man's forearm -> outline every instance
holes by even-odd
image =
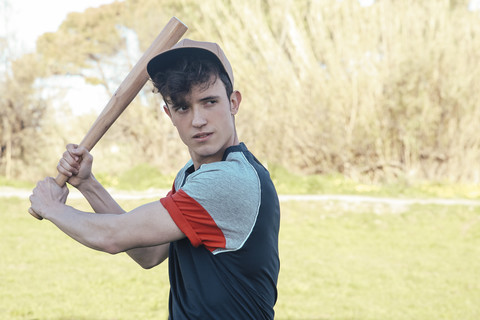
[[[96,250],[111,253],[117,253],[116,249],[113,249],[110,242],[113,238],[112,233],[113,229],[109,227],[115,224],[111,218],[117,216],[116,214],[108,214],[100,215],[84,212],[64,204],[56,204],[49,209],[45,218],[50,221],[66,234],[75,240],[86,246]]]
[[[81,185],[78,189],[84,196],[90,204],[96,213],[105,213],[107,212],[121,214],[125,212],[112,197],[108,192],[95,178],[91,173],[91,178]],[[144,268],[150,268],[163,262],[168,256],[168,250],[169,244],[162,245],[153,247],[139,248],[127,250],[126,253],[135,261]]]
[[[107,190],[97,181],[95,177],[91,173],[91,177],[81,185],[77,188],[84,196],[92,207],[96,213],[107,213],[105,212],[120,214],[125,212],[118,204],[113,198]]]

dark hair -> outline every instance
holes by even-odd
[[[227,97],[230,97],[233,91],[233,88],[228,76],[218,63],[209,58],[196,55],[183,55],[173,64],[163,71],[156,74],[152,80],[155,88],[159,91],[167,105],[181,105],[185,103],[185,97],[191,90],[195,86],[199,85],[206,89],[215,83],[218,77],[224,83],[226,91]]]

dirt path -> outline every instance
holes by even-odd
[[[293,201],[318,201],[320,202],[335,201],[347,203],[382,204],[393,206],[408,206],[414,204],[424,204],[455,205],[480,206],[480,200],[460,199],[426,198],[409,198],[377,197],[353,195],[279,195],[280,202]],[[155,198],[160,198],[167,194],[168,190],[159,189],[157,190],[135,191],[126,191],[110,190],[113,197],[119,200],[129,200]],[[0,187],[0,198],[15,197],[27,199],[31,195],[31,190],[6,187]],[[82,196],[76,189],[70,189],[69,198],[76,199],[82,198]]]

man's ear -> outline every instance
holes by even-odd
[[[171,114],[169,109],[165,104],[163,107],[164,111],[169,117],[170,118],[171,118]]]
[[[171,113],[167,105],[164,105],[163,107],[164,111],[168,116],[172,122],[172,123],[175,127],[175,122],[174,124]]]
[[[231,113],[232,115],[236,115],[238,112],[242,98],[242,96],[240,92],[236,90],[233,92],[232,93],[230,99],[230,105]]]

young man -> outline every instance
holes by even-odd
[[[161,94],[165,103],[164,109],[190,152],[191,160],[178,172],[172,189],[166,197],[128,212],[124,211],[98,182],[91,172],[93,158],[88,151],[75,145],[69,145],[57,168],[59,172],[70,177],[69,182],[83,194],[97,214],[82,212],[64,204],[69,190],[58,187],[52,177],[39,182],[30,199],[34,210],[74,239],[91,248],[111,253],[126,252],[144,268],[152,268],[168,258],[170,285],[169,311],[170,319],[273,319],[277,293],[276,285],[279,271],[278,240],[280,212],[277,195],[268,172],[238,139],[235,127],[235,116],[240,108],[241,93],[233,90],[234,79],[231,66],[218,44],[185,39],[169,50],[152,59],[146,67],[155,87]]]

